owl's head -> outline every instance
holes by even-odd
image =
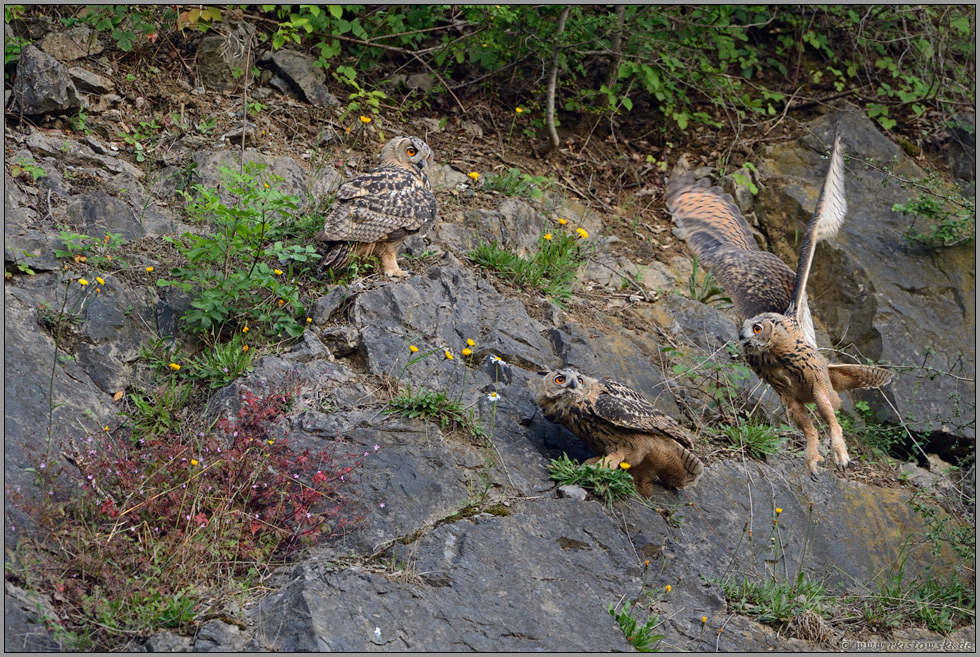
[[[739,336],[740,342],[747,351],[758,354],[771,349],[777,332],[782,327],[782,323],[788,319],[786,316],[775,313],[763,313],[746,320],[743,324]]]
[[[551,399],[577,397],[585,397],[595,380],[583,375],[573,368],[564,368],[549,372],[538,372],[542,377],[538,385],[538,399]]]
[[[383,148],[379,158],[381,165],[393,165],[422,172],[428,168],[432,154],[430,147],[421,138],[414,136],[402,136],[391,139]]]

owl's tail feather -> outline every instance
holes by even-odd
[[[658,444],[657,448],[650,451],[645,458],[645,464],[652,468],[661,482],[666,486],[677,488],[682,488],[696,485],[704,470],[704,466],[698,457],[690,450],[675,441],[664,440]]]
[[[893,377],[893,372],[875,366],[854,364],[828,364],[831,383],[836,392],[857,388],[877,388],[890,382]]]
[[[317,247],[321,255],[320,268],[323,270],[338,271],[348,265],[352,259],[353,246],[347,242],[318,242]]]

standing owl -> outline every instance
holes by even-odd
[[[615,469],[623,462],[627,463],[640,493],[648,497],[652,492],[651,482],[657,478],[665,486],[678,488],[696,484],[703,471],[703,465],[693,453],[693,440],[690,434],[673,420],[657,410],[637,392],[622,384],[608,379],[600,380],[582,375],[576,369],[567,368],[547,373],[539,372],[542,376],[537,388],[537,400],[548,420],[560,424],[575,434],[600,456],[586,460],[587,465],[598,463]]]
[[[668,182],[667,204],[677,224],[686,234],[687,243],[703,265],[717,278],[731,298],[744,321],[739,336],[747,364],[776,391],[787,410],[789,418],[806,436],[806,463],[810,476],[816,480],[818,463],[824,459],[818,452],[818,434],[804,404],[814,403],[819,414],[830,427],[831,444],[835,465],[843,472],[850,461],[841,429],[834,412],[840,405],[839,391],[856,388],[874,388],[889,383],[893,373],[877,367],[853,364],[829,364],[818,351],[805,290],[817,243],[834,237],[843,223],[847,209],[844,194],[844,168],[839,128],[835,134],[828,172],[810,222],[802,237],[798,267],[795,273],[775,255],[758,249],[747,222],[730,196],[704,179],[695,182],[690,173]]]
[[[403,277],[410,275],[398,267],[396,256],[399,247],[410,236],[415,234],[426,235],[433,224],[438,208],[426,174],[432,153],[428,145],[420,138],[403,136],[392,139],[382,148],[379,167],[345,182],[338,191],[334,204],[325,219],[323,229],[313,238],[320,245],[321,267],[333,270],[344,268],[356,256],[376,256],[380,258],[383,271],[387,276]]]

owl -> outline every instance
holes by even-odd
[[[314,238],[322,256],[321,267],[336,271],[348,265],[355,256],[378,256],[383,270],[388,277],[404,277],[410,275],[398,266],[396,256],[399,247],[411,235],[428,233],[436,218],[437,204],[426,174],[432,153],[428,145],[419,137],[395,137],[385,144],[380,155],[380,164],[375,169],[346,181],[338,191],[334,204],[325,218],[324,226]]]
[[[680,488],[696,484],[703,471],[703,465],[693,453],[693,440],[690,434],[673,420],[657,410],[636,391],[620,383],[607,379],[599,380],[583,375],[574,369],[566,368],[550,372],[538,372],[542,377],[537,387],[537,401],[548,420],[562,425],[583,440],[599,456],[586,460],[587,464],[599,464],[615,469],[625,461],[641,495],[649,496],[652,492],[651,482],[657,479],[665,486]]]
[[[855,364],[830,364],[818,351],[805,290],[817,243],[835,236],[843,223],[847,209],[844,193],[844,170],[840,131],[837,127],[827,174],[813,214],[801,241],[798,267],[795,273],[775,255],[758,249],[747,222],[730,196],[704,179],[695,182],[689,173],[668,182],[667,205],[676,223],[686,234],[686,241],[701,263],[717,278],[733,301],[743,320],[739,336],[747,364],[779,394],[790,419],[806,436],[806,464],[810,476],[816,479],[822,457],[818,451],[818,433],[806,409],[806,403],[814,403],[818,414],[829,426],[834,464],[843,472],[850,461],[841,429],[834,412],[840,405],[839,391],[856,388],[873,388],[888,384],[893,374],[881,368]]]

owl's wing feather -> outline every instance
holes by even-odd
[[[669,180],[667,192],[667,204],[675,221],[685,234],[686,241],[703,266],[714,275],[730,297],[743,319],[765,312],[783,313],[789,304],[795,274],[783,261],[773,254],[758,249],[747,222],[730,195],[705,179],[694,181],[693,175],[689,173]]]
[[[828,370],[832,386],[837,392],[857,388],[877,388],[890,382],[894,374],[888,370],[870,365],[852,364],[828,364]]]
[[[345,241],[374,242],[398,232],[402,235],[418,231],[434,221],[436,213],[436,201],[425,180],[400,167],[384,166],[354,178],[344,183],[339,190],[333,207],[324,220],[324,226],[314,239],[321,241]]]
[[[665,435],[673,439],[688,448],[693,448],[693,440],[689,433],[671,418],[658,411],[645,399],[629,387],[609,379],[605,379],[599,382],[601,392],[597,397],[594,408],[595,414],[605,421],[622,428]]]
[[[839,118],[835,123],[835,134],[828,172],[819,195],[814,212],[805,232],[802,237],[797,270],[790,303],[785,311],[785,315],[794,316],[799,320],[804,312],[808,313],[804,298],[806,285],[811,268],[817,243],[823,240],[834,238],[845,219],[847,208],[844,192],[844,169]]]

